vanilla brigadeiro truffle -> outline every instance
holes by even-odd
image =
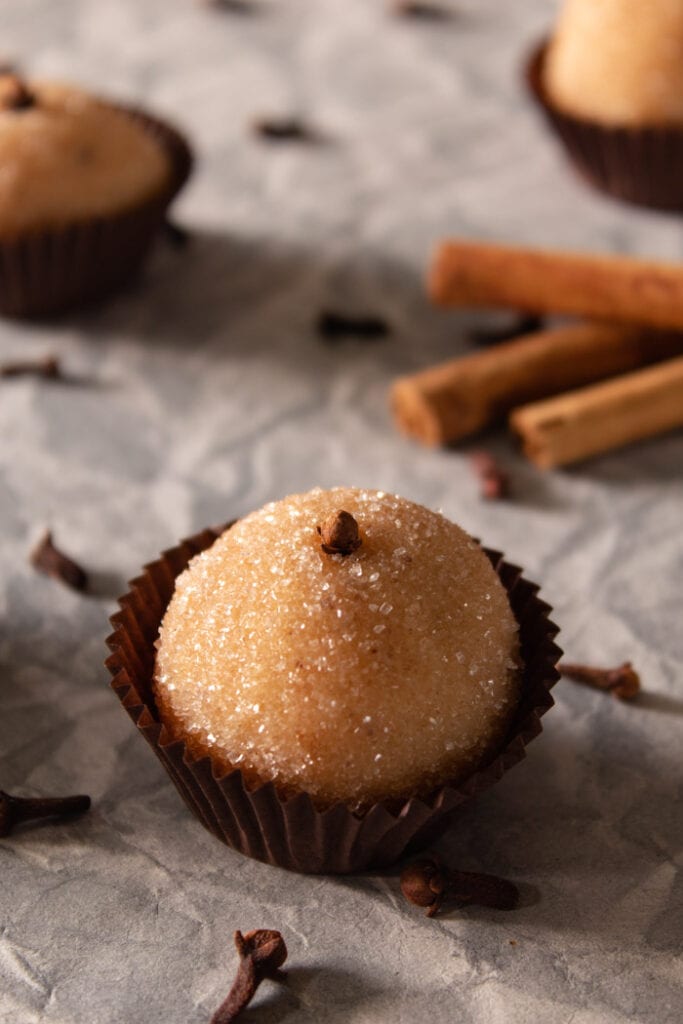
[[[337,488],[290,496],[250,514],[229,529],[179,576],[157,640],[155,694],[161,719],[174,739],[185,739],[193,756],[210,755],[218,774],[241,768],[249,785],[273,781],[284,795],[305,791],[321,808],[340,800],[357,809],[379,800],[425,794],[442,783],[461,781],[501,743],[519,698],[520,676],[518,628],[505,591],[484,552],[468,534],[439,514],[383,491]]]
[[[566,0],[546,56],[544,78],[548,96],[558,108],[574,116],[616,126],[683,125],[683,3],[679,0]]]
[[[168,157],[159,143],[132,116],[77,88],[48,81],[24,81],[13,75],[1,75],[0,80],[0,236],[57,228],[90,219],[124,212],[162,192],[170,180],[171,169]]]

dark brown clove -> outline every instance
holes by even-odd
[[[202,0],[203,5],[218,10],[240,15],[249,15],[255,13],[255,4],[247,0]]]
[[[395,16],[430,21],[441,21],[451,19],[452,11],[447,7],[441,4],[427,0],[394,0],[390,5],[390,10]]]
[[[25,798],[13,796],[0,790],[0,837],[4,837],[10,834],[15,826],[28,821],[54,817],[60,818],[83,813],[91,807],[91,800],[89,796],[82,795],[53,798]]]
[[[253,133],[262,139],[275,142],[314,142],[318,137],[317,133],[302,120],[294,116],[285,116],[283,117],[258,117],[253,120],[251,126]]]
[[[48,529],[29,557],[33,567],[39,571],[58,580],[74,590],[83,591],[88,587],[88,576],[84,569],[72,559],[57,548],[53,541],[52,533]]]
[[[11,378],[25,376],[33,376],[46,379],[60,379],[62,375],[59,360],[55,355],[50,354],[39,359],[10,361],[0,363],[0,378]]]
[[[561,662],[558,667],[562,675],[574,681],[593,688],[608,691],[617,698],[623,700],[633,700],[640,691],[640,678],[630,662],[626,662],[616,668],[608,669],[597,668],[585,665]]]
[[[427,916],[434,916],[440,907],[447,883],[446,874],[437,857],[421,860],[412,863],[403,870],[400,877],[400,884],[403,895],[411,903],[418,906],[427,908]]]
[[[316,328],[318,334],[329,342],[336,342],[349,337],[358,338],[371,341],[386,337],[390,332],[390,328],[386,320],[378,316],[354,316],[332,311],[322,311],[317,319]]]
[[[326,518],[322,524],[316,528],[321,538],[323,551],[328,554],[350,555],[360,546],[361,542],[357,520],[349,512],[339,509]]]
[[[470,463],[480,482],[480,495],[484,500],[491,501],[501,500],[509,496],[510,490],[509,476],[501,467],[493,455],[487,451],[479,450],[470,454]]]
[[[497,344],[540,331],[544,324],[543,318],[534,314],[522,314],[513,321],[501,327],[478,328],[469,332],[469,338],[473,343],[484,346]]]
[[[234,939],[239,957],[239,963],[236,978],[225,1000],[212,1016],[210,1024],[231,1024],[249,1004],[254,996],[259,985],[266,978],[273,980],[282,981],[286,975],[280,970],[287,957],[287,948],[280,931],[259,929],[242,934],[239,930],[235,932]]]
[[[437,913],[445,901],[451,901],[463,905],[472,904],[504,910],[511,910],[517,905],[519,897],[518,889],[513,883],[493,875],[451,869],[444,865],[435,854],[415,862],[405,868],[401,874],[400,882],[402,893],[407,900],[415,905],[426,908],[427,916],[432,917]]]

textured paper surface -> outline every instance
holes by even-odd
[[[290,949],[290,986],[264,986],[245,1021],[512,1024],[611,1024],[679,1021],[683,1000],[680,788],[683,723],[681,602],[683,437],[674,434],[554,475],[539,476],[496,434],[490,445],[509,461],[518,497],[506,505],[482,505],[462,452],[426,452],[394,433],[385,402],[391,378],[461,351],[474,316],[429,310],[420,283],[431,244],[445,232],[681,259],[683,244],[679,220],[612,204],[576,182],[518,82],[522,56],[548,25],[554,5],[544,1],[461,0],[454,20],[436,25],[391,20],[379,0],[285,0],[262,3],[253,18],[218,14],[188,0],[2,1],[2,55],[40,73],[77,79],[186,124],[202,159],[176,213],[195,233],[184,253],[160,245],[139,287],[101,309],[51,325],[0,325],[0,359],[57,352],[82,385],[15,380],[0,386],[0,787],[22,793],[90,792],[93,812],[72,824],[24,830],[0,842],[0,1021],[4,1024],[118,1022],[202,1024],[221,1000],[234,973],[233,929],[280,927]],[[511,914],[472,908],[430,921],[402,903],[395,878],[309,879],[251,862],[223,847],[194,821],[110,692],[102,660],[113,600],[144,561],[207,524],[225,521],[286,492],[336,483],[378,486],[440,508],[540,579],[570,658],[612,664],[630,657],[642,672],[646,693],[637,709],[564,682],[527,759],[464,813],[441,849],[458,866],[498,872],[521,884],[525,906]],[[47,523],[65,548],[94,571],[94,597],[74,595],[29,569],[25,553]],[[387,315],[395,331],[385,342],[323,346],[310,327],[322,305]],[[301,110],[330,137],[318,148],[263,145],[244,130],[252,115]]]

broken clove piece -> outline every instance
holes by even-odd
[[[249,15],[255,13],[255,5],[249,0],[203,0],[203,4],[208,7],[218,10],[240,15]]]
[[[279,981],[284,980],[284,974],[280,969],[287,957],[287,948],[280,932],[275,930],[259,929],[242,934],[239,930],[235,932],[234,939],[239,957],[239,964],[235,980],[225,1000],[212,1016],[210,1024],[231,1024],[252,1000],[260,983],[266,978]]]
[[[91,807],[91,800],[89,796],[82,795],[53,798],[28,798],[16,797],[0,790],[0,837],[4,837],[10,834],[15,826],[24,822],[46,818],[55,817],[60,818],[83,813]]]
[[[479,450],[470,454],[470,463],[480,482],[480,495],[484,500],[491,501],[500,500],[509,496],[510,490],[509,476],[501,467],[493,455],[487,451]]]
[[[51,531],[47,530],[41,540],[33,550],[30,556],[31,565],[40,572],[56,579],[72,589],[82,592],[88,587],[88,575],[81,566],[55,546]]]
[[[353,316],[332,311],[322,311],[319,316],[316,325],[317,334],[331,342],[336,342],[348,337],[353,337],[368,340],[376,340],[387,336],[390,332],[390,328],[386,320],[378,316]]]
[[[428,21],[443,21],[452,18],[452,11],[442,4],[428,0],[394,0],[390,5],[390,11],[396,16]]]
[[[297,142],[312,142],[318,140],[318,135],[313,129],[296,116],[286,116],[284,117],[260,117],[253,120],[251,126],[254,134],[266,140],[276,142],[286,141]]]
[[[472,904],[504,910],[514,909],[518,902],[519,894],[517,887],[511,882],[493,875],[451,869],[444,865],[435,854],[415,862],[404,869],[400,878],[401,889],[405,898],[416,906],[425,907],[428,918],[434,916],[446,900],[464,904]]]
[[[39,359],[11,361],[0,363],[0,378],[11,378],[25,376],[33,376],[46,379],[60,379],[62,375],[59,360],[55,355],[49,354]]]
[[[608,691],[615,697],[622,700],[633,700],[640,691],[640,678],[630,662],[626,662],[616,668],[608,669],[597,668],[585,665],[561,662],[558,666],[560,673],[571,680],[593,688]]]

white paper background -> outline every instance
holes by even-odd
[[[286,991],[265,985],[245,1019],[266,1024],[464,1022],[475,1024],[673,1022],[683,1013],[680,783],[683,700],[681,690],[682,436],[672,435],[561,473],[540,476],[520,459],[502,433],[489,441],[511,466],[517,495],[510,504],[482,505],[462,452],[425,452],[394,433],[385,401],[392,377],[463,350],[470,316],[430,310],[421,283],[431,244],[448,233],[681,258],[683,239],[679,220],[622,207],[589,193],[572,175],[519,85],[521,57],[553,17],[549,0],[463,0],[449,24],[408,23],[388,18],[381,0],[264,1],[253,18],[219,14],[188,0],[1,0],[2,55],[37,73],[68,77],[170,116],[187,127],[201,159],[176,214],[195,234],[186,253],[159,246],[141,284],[104,308],[50,325],[0,325],[0,359],[58,352],[68,370],[97,381],[82,388],[24,380],[2,383],[0,402],[0,787],[24,793],[90,792],[94,810],[76,823],[23,831],[0,842],[0,1020],[5,1024],[107,1022],[201,1023],[220,1002],[234,973],[233,929],[280,927],[290,948],[291,980]],[[554,607],[570,656],[608,665],[630,657],[642,672],[647,693],[637,709],[565,683],[527,760],[464,814],[442,848],[455,864],[502,873],[522,884],[525,906],[510,914],[471,908],[429,922],[399,898],[395,878],[309,879],[251,862],[218,844],[185,810],[169,781],[110,694],[102,660],[114,599],[143,562],[198,528],[234,517],[285,493],[334,482],[378,486],[437,507],[529,569]],[[44,524],[95,574],[95,596],[77,596],[30,571],[25,554]],[[322,305],[386,314],[396,331],[385,343],[323,346],[310,327]],[[330,136],[319,148],[260,144],[244,130],[251,116],[300,109]]]

